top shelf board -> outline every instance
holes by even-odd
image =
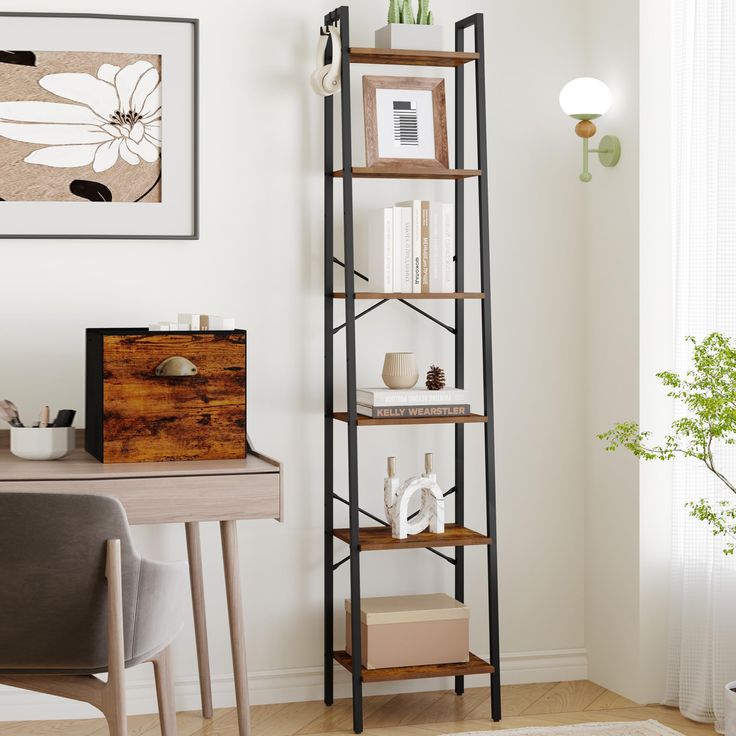
[[[479,54],[475,52],[455,52],[397,49],[358,48],[352,46],[349,51],[350,63],[393,65],[443,67],[456,67],[479,59]]]

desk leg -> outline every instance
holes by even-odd
[[[187,522],[185,525],[190,576],[190,582],[194,619],[194,624],[202,708],[203,717],[210,720],[213,716],[213,711],[206,617],[199,526],[199,522]]]
[[[231,640],[239,736],[250,736],[251,730],[247,673],[244,622],[236,521],[220,521],[223,557]]]

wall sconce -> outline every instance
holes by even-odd
[[[603,136],[597,149],[589,149],[589,139],[595,135],[596,127],[592,120],[606,113],[611,106],[611,93],[606,84],[592,77],[581,77],[570,81],[562,88],[559,98],[560,106],[567,115],[580,121],[575,127],[576,134],[583,139],[583,170],[579,177],[582,182],[588,182],[593,178],[588,168],[589,153],[597,153],[600,163],[606,167],[614,167],[620,159],[621,146],[618,137],[611,135]]]

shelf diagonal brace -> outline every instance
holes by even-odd
[[[359,313],[354,316],[356,320],[362,317],[377,308],[381,306],[389,300],[383,299],[370,307]],[[341,330],[346,327],[347,323],[343,323],[337,327],[333,329],[333,335],[336,334]]]
[[[456,330],[430,314],[404,299],[399,299],[398,301],[435,323],[454,335]]]
[[[369,277],[358,271],[354,269],[354,274],[359,278],[367,282],[370,281]],[[333,263],[342,267],[345,268],[345,263],[337,258],[338,257],[333,257]]]
[[[390,526],[386,521],[363,509],[359,506],[358,510],[360,513],[384,526]],[[333,498],[348,506],[350,505],[348,500],[342,497],[337,494],[333,494]]]
[[[351,559],[351,555],[348,555],[336,563],[334,563],[332,567],[333,571],[337,570],[339,567]]]
[[[386,521],[371,513],[359,507],[358,511],[367,517],[386,527],[390,526]],[[453,565],[456,564],[454,559],[440,552],[434,548],[426,547],[426,550],[440,557]],[[350,505],[348,501],[337,494],[333,494],[333,498],[348,506]],[[343,560],[338,564],[342,564],[345,560]]]

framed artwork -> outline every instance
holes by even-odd
[[[198,23],[197,19],[84,14],[20,13],[0,13],[0,50],[0,63],[0,238],[198,239]]]
[[[445,90],[444,79],[437,78],[377,76],[363,76],[363,84],[366,163],[367,167],[447,169],[449,165],[448,156]]]

